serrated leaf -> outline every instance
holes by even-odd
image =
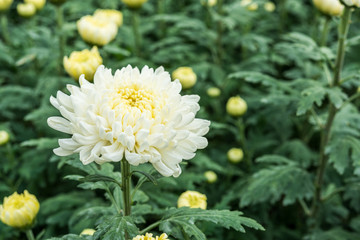
[[[297,116],[303,115],[304,114],[313,107],[314,104],[318,105],[316,106],[321,106],[322,102],[324,99],[326,94],[326,90],[321,86],[316,86],[305,89],[301,94],[301,97],[299,103],[298,102]]]
[[[113,216],[115,217],[110,217],[103,220],[102,222],[98,227],[93,237],[94,240],[128,240],[126,239],[125,238],[125,231],[128,233],[131,239],[137,235],[139,234],[139,230],[134,223],[133,218],[130,216]]]
[[[327,89],[327,93],[331,102],[332,102],[337,109],[338,109],[342,106],[343,102],[343,100],[347,98],[347,95],[343,92],[342,92],[340,88],[336,87],[335,88]]]
[[[97,174],[92,174],[90,175],[89,175],[81,179],[80,180],[80,181],[87,182],[96,182],[100,181],[111,182],[118,184],[120,187],[121,183],[120,183],[115,179],[110,177]]]

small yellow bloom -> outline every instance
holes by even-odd
[[[146,235],[138,235],[132,239],[135,240],[169,240],[168,237],[166,233],[161,234],[160,236],[156,236],[156,238],[153,237],[153,234],[149,233],[144,234]]]
[[[340,2],[339,0],[313,0],[313,2],[316,8],[323,13],[327,15],[334,16],[339,16],[342,14],[344,7]]]
[[[0,205],[0,219],[3,223],[16,228],[25,228],[30,227],[33,223],[38,212],[40,207],[40,205],[36,197],[25,190],[23,194],[19,194],[16,192],[9,196],[4,198],[3,205]]]
[[[85,229],[79,234],[82,235],[88,235],[92,236],[96,231],[97,230],[91,229]]]
[[[103,19],[111,21],[115,23],[119,28],[123,23],[123,16],[122,12],[118,11],[119,10],[107,9],[97,9],[94,14],[93,16],[96,18],[103,18]]]
[[[205,178],[206,178],[208,183],[213,183],[217,181],[217,174],[213,171],[206,171],[204,174]]]
[[[87,49],[80,51],[75,51],[71,53],[69,59],[66,55],[63,60],[64,67],[67,73],[76,80],[78,80],[81,75],[85,73],[85,79],[91,81],[97,69],[102,63],[102,59],[99,52],[97,47],[95,45],[90,51]]]
[[[258,8],[258,4],[256,3],[252,3],[248,5],[247,8],[249,11],[256,11]]]
[[[273,12],[276,8],[276,6],[273,2],[269,1],[270,2],[266,2],[264,5],[264,9],[268,12]]]
[[[0,146],[5,144],[9,141],[10,137],[8,133],[9,132],[7,132],[3,130],[1,131],[0,132]]]
[[[252,3],[252,0],[242,0],[240,3],[241,6],[246,6]]]
[[[212,7],[216,5],[217,4],[217,0],[201,0],[201,4],[204,6]]]
[[[122,2],[128,6],[130,8],[135,8],[133,9],[139,8],[146,2],[148,1],[146,0],[122,0]]]
[[[98,18],[93,16],[88,15],[83,17],[77,21],[77,28],[80,35],[84,41],[97,45],[102,46],[107,44],[112,41],[116,37],[118,30],[116,23],[107,20],[102,18]]]
[[[13,2],[13,0],[0,0],[0,11],[4,11],[10,8],[10,7]]]
[[[20,16],[25,17],[29,17],[33,16],[36,12],[36,6],[30,3],[19,3],[17,6],[17,11]]]
[[[197,208],[206,209],[207,205],[207,199],[206,195],[200,193],[196,191],[187,191],[183,193],[182,193],[179,198],[178,201],[178,208],[183,207]]]
[[[242,149],[238,148],[232,148],[227,152],[227,156],[230,162],[235,163],[240,163],[238,162],[242,161],[244,154]]]
[[[172,76],[174,80],[177,79],[179,80],[183,88],[184,89],[188,89],[194,86],[197,80],[197,77],[191,67],[178,67],[172,74]]]
[[[208,96],[209,96],[214,98],[220,96],[221,92],[221,90],[219,88],[215,87],[211,87],[207,89],[207,92]]]
[[[41,10],[44,6],[46,2],[46,0],[24,0],[25,3],[29,3],[34,5],[37,10]]]
[[[242,116],[247,110],[247,103],[241,97],[237,96],[236,97],[232,97],[227,101],[226,108],[227,113],[231,115],[232,116]]]

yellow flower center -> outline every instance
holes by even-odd
[[[72,57],[74,61],[79,62],[85,62],[89,60],[90,52],[88,51],[80,53],[78,53],[73,55]]]
[[[20,209],[24,206],[24,202],[20,201],[15,201],[12,203],[12,207],[16,209]]]

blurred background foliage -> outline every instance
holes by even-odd
[[[107,222],[116,212],[114,201],[122,202],[118,188],[108,182],[80,183],[76,181],[87,173],[100,173],[116,176],[120,166],[111,164],[83,166],[76,155],[69,157],[56,157],[52,151],[61,135],[47,126],[46,119],[59,113],[49,104],[49,97],[59,90],[65,91],[66,84],[79,84],[64,73],[58,74],[59,45],[57,36],[63,33],[66,37],[65,54],[93,47],[83,41],[77,32],[76,21],[100,8],[118,9],[124,13],[124,23],[119,29],[116,39],[99,50],[105,65],[114,70],[128,65],[157,67],[161,65],[170,72],[181,66],[191,66],[198,77],[196,85],[182,94],[199,94],[201,109],[198,116],[212,121],[211,129],[207,136],[210,146],[198,152],[195,158],[182,165],[183,173],[179,178],[159,178],[157,186],[146,181],[133,199],[136,203],[133,209],[139,226],[146,226],[159,219],[165,208],[175,207],[178,196],[186,190],[195,190],[207,195],[209,209],[221,209],[240,210],[266,227],[264,232],[249,229],[245,234],[216,227],[216,224],[202,223],[198,226],[209,239],[315,240],[360,239],[360,127],[359,100],[347,101],[357,92],[360,76],[359,42],[360,26],[359,9],[354,12],[350,29],[341,88],[329,88],[326,72],[331,74],[336,51],[338,17],[331,18],[327,45],[320,45],[322,27],[327,19],[313,7],[311,0],[276,0],[276,10],[270,13],[263,8],[266,1],[258,0],[258,10],[250,11],[237,0],[224,0],[222,6],[205,7],[195,0],[161,1],[149,0],[140,11],[140,31],[143,37],[139,57],[133,54],[134,37],[131,26],[131,12],[118,0],[69,0],[64,5],[64,26],[60,33],[56,26],[55,7],[49,3],[32,18],[22,18],[16,13],[16,0],[7,14],[10,37],[10,45],[0,40],[0,129],[10,133],[10,142],[0,147],[0,199],[13,193],[27,189],[39,199],[41,205],[34,231],[42,240],[71,233],[76,234],[63,239],[74,239],[85,228],[93,228]],[[326,120],[328,107],[331,102],[340,108],[333,125],[332,136],[326,150],[329,155],[329,165],[326,169],[320,212],[316,219],[306,214],[314,194],[314,183],[319,155],[320,132]],[[242,118],[232,117],[226,113],[225,105],[229,97],[240,95],[248,103],[248,110]],[[25,239],[23,234],[0,223],[0,239]],[[229,162],[226,152],[233,147],[243,148],[245,155],[239,164]],[[218,175],[216,183],[208,183],[203,174],[210,169]],[[206,89],[217,86],[222,92],[218,97],[208,96]],[[179,235],[174,227],[171,238]],[[137,175],[134,182],[145,180]]]

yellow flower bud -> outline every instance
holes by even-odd
[[[87,49],[80,51],[75,51],[71,53],[69,59],[66,55],[63,60],[64,67],[67,73],[76,80],[78,80],[81,75],[85,73],[85,79],[89,81],[92,81],[95,73],[97,69],[102,63],[102,59],[99,52],[97,47],[95,45],[90,51]]]
[[[221,92],[221,90],[219,88],[215,87],[211,87],[207,89],[207,92],[208,96],[209,96],[214,98],[220,96]]]
[[[233,163],[238,163],[242,161],[244,154],[242,149],[238,148],[231,148],[227,153],[228,160]]]
[[[0,146],[5,144],[9,141],[10,137],[8,133],[9,132],[7,132],[3,130],[1,131],[0,132]]]
[[[206,195],[200,193],[196,191],[187,191],[183,193],[182,193],[179,198],[178,201],[178,208],[183,207],[197,208],[206,209],[207,205],[207,199]]]
[[[201,0],[201,4],[204,6],[212,7],[216,5],[217,4],[217,0]]]
[[[240,3],[241,6],[246,6],[252,3],[252,0],[242,0]]]
[[[213,171],[206,171],[204,174],[205,178],[207,179],[208,183],[213,183],[217,181],[217,174]]]
[[[46,2],[46,0],[24,0],[25,3],[29,3],[34,5],[36,9],[37,10],[41,10],[44,6]]]
[[[193,71],[191,67],[178,67],[172,74],[172,76],[174,80],[177,79],[179,80],[181,84],[183,89],[188,89],[194,86],[197,80],[197,76],[196,75]]]
[[[146,0],[123,0],[121,1],[129,7],[129,8],[133,8],[134,9],[139,8],[146,2],[148,1]]]
[[[0,205],[0,219],[3,223],[12,227],[23,229],[26,228],[31,227],[39,210],[40,205],[36,197],[25,190],[23,194],[19,194],[16,192],[9,196],[4,198],[3,205]]]
[[[93,16],[88,15],[83,17],[77,21],[77,28],[80,35],[84,41],[97,45],[102,46],[107,44],[115,38],[117,34],[118,30],[116,23],[107,20],[102,18],[98,18]]]
[[[247,8],[249,11],[256,11],[258,8],[258,4],[256,3],[252,3],[248,5]]]
[[[79,234],[82,235],[88,235],[92,236],[96,231],[97,230],[91,229],[85,229]]]
[[[17,11],[20,16],[25,17],[29,17],[33,16],[36,12],[36,8],[33,4],[29,3],[19,3],[17,6]]]
[[[167,235],[168,234],[164,233],[159,236],[156,236],[156,238],[153,237],[153,234],[149,233],[144,234],[146,235],[138,235],[131,240],[169,240]]]
[[[342,14],[344,7],[340,2],[339,0],[313,0],[315,7],[323,13],[327,15],[334,16],[339,16]]]
[[[276,6],[273,2],[269,1],[270,2],[266,2],[264,5],[264,9],[268,12],[273,12],[276,8]]]
[[[233,116],[242,116],[247,110],[247,104],[241,97],[237,96],[236,97],[232,97],[227,101],[226,108],[227,113]]]
[[[0,11],[4,11],[10,8],[10,7],[13,2],[13,0],[0,0]]]
[[[96,18],[103,18],[103,19],[111,21],[115,23],[119,28],[123,23],[123,16],[122,12],[116,10],[110,9],[97,9],[94,14],[93,16]]]

